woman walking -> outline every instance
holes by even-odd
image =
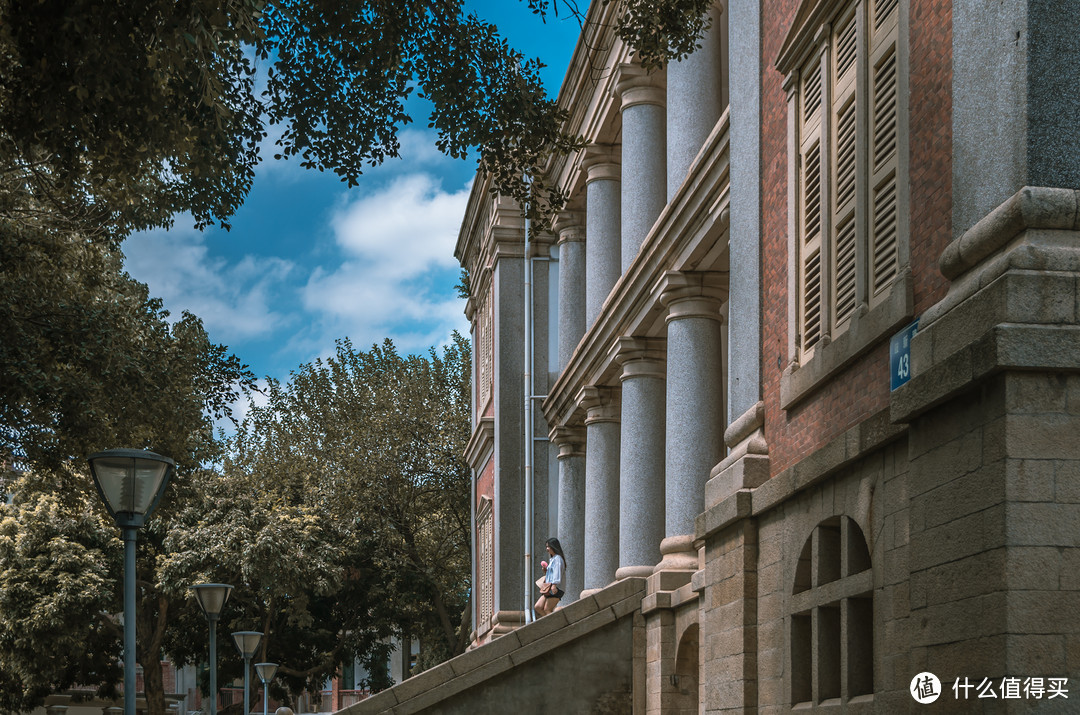
[[[549,556],[544,585],[541,589],[541,596],[534,606],[538,617],[552,613],[565,593],[563,589],[566,565],[564,555],[558,539],[553,537],[546,540],[546,550]]]

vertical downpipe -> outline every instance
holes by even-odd
[[[524,618],[526,625],[536,619],[531,608],[533,576],[531,547],[533,542],[533,451],[534,446],[532,369],[533,365],[533,297],[532,293],[533,269],[530,241],[531,222],[526,214],[525,221],[524,254],[524,308],[525,346],[523,383],[524,387],[524,486],[525,493],[524,568],[523,590],[524,604]],[[526,175],[526,182],[531,184],[531,179]]]

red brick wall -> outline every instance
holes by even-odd
[[[494,464],[493,457],[488,460],[486,465],[477,478],[476,491],[474,497],[477,510],[481,502],[481,497],[485,496],[492,500],[494,495]]]
[[[869,416],[886,407],[889,399],[889,372],[887,339],[787,412],[779,407],[780,376],[787,359],[787,292],[788,278],[787,235],[788,214],[787,103],[782,76],[773,65],[797,8],[798,0],[762,0],[762,104],[761,153],[763,326],[762,331],[763,394],[766,410],[766,437],[770,445],[771,467],[774,476]],[[951,236],[951,5],[949,0],[910,0],[910,158],[911,256],[916,316],[944,296],[948,284],[937,268],[937,260]]]
[[[911,259],[916,271],[915,292],[916,316],[944,297],[949,284],[937,268],[938,259],[951,238],[951,186],[952,170],[951,93],[952,71],[951,55],[952,27],[951,3],[946,0],[912,0],[910,11],[910,107]]]

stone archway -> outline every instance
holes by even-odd
[[[676,652],[675,671],[672,680],[674,691],[671,701],[671,715],[699,715],[699,626],[693,623],[683,633]]]

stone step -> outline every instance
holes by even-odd
[[[405,715],[422,712],[510,712],[506,709],[529,703],[521,713],[534,710],[553,681],[558,683],[562,711],[566,712],[566,698],[575,694],[587,699],[619,698],[624,690],[629,703],[633,660],[633,614],[639,612],[647,580],[628,577],[514,631],[441,664],[343,710],[338,715],[364,715],[372,712]],[[620,628],[604,629],[623,620]]]

